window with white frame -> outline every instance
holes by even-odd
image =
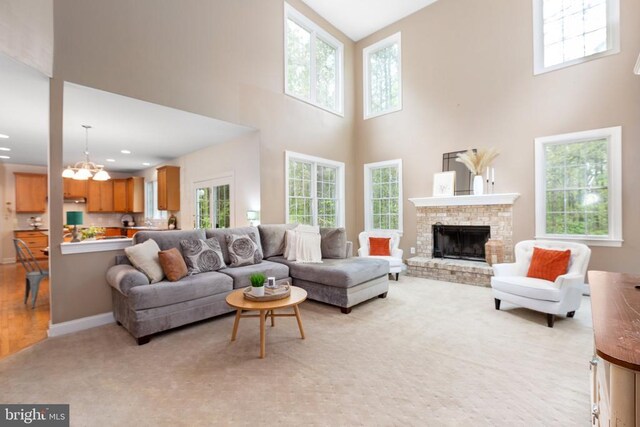
[[[402,193],[402,159],[393,160],[366,164],[364,165],[365,199],[365,228],[367,231],[374,230],[393,230],[402,233],[403,226]]]
[[[536,238],[571,240],[580,240],[592,245],[609,246],[622,246],[621,161],[621,126],[539,138],[535,139],[536,177]]]
[[[363,50],[363,71],[364,115],[365,119],[400,110],[402,109],[401,53],[401,33],[397,33],[368,47]]]
[[[345,222],[344,199],[344,163],[286,151],[286,222],[303,224],[316,225],[323,227],[343,227]]]
[[[619,0],[533,0],[534,16],[534,73],[538,74],[619,52]]]
[[[145,199],[145,212],[146,218],[151,219],[167,219],[167,211],[158,210],[157,205],[158,192],[157,185],[157,180],[153,180],[146,183]]]
[[[322,108],[341,115],[343,111],[343,61],[344,51],[343,44],[285,2],[285,93]]]

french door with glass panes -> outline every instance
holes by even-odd
[[[229,228],[233,226],[233,208],[232,185],[232,176],[223,178],[198,182],[194,183],[195,210],[194,217],[194,228]]]

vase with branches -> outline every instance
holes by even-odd
[[[484,188],[482,175],[486,169],[499,154],[498,150],[495,148],[489,148],[487,149],[480,149],[476,151],[472,150],[457,154],[456,161],[464,164],[474,176],[473,187],[474,196],[483,194],[483,190]]]

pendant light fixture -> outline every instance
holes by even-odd
[[[97,165],[90,161],[88,145],[88,132],[91,126],[87,125],[82,125],[85,130],[85,149],[84,153],[85,157],[85,161],[77,162],[73,167],[69,166],[63,171],[62,176],[64,178],[71,178],[77,180],[87,180],[91,178],[95,181],[106,181],[110,179],[109,174],[105,171],[101,165]]]

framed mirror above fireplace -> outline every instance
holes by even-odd
[[[466,150],[444,153],[443,155],[442,172],[455,171],[456,175],[454,194],[457,195],[470,195],[473,193],[472,188],[473,188],[472,183],[473,177],[471,173],[465,165],[456,161],[457,155],[468,151]],[[473,149],[474,153],[477,149]]]

